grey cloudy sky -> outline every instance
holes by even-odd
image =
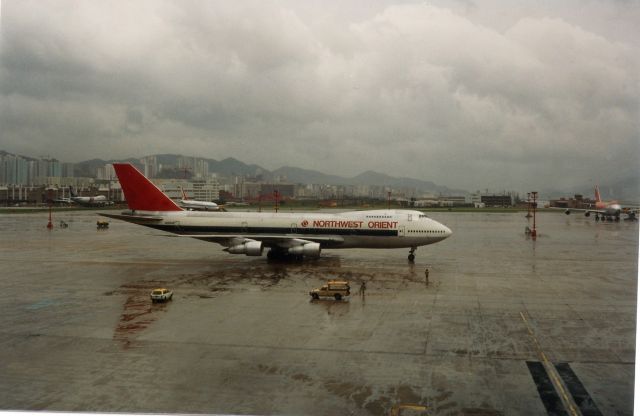
[[[489,188],[529,190],[533,187],[559,187],[601,182],[637,175],[640,147],[640,35],[640,2],[634,1],[381,1],[114,1],[110,2],[2,0],[0,37],[0,149],[28,155],[50,155],[65,161],[134,157],[157,153],[178,153],[221,159],[230,156],[271,169],[290,165],[348,176],[370,169],[394,175],[414,177],[469,190]]]

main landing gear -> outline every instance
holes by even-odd
[[[598,221],[600,220],[604,222],[607,221],[611,222],[612,221],[618,222],[620,221],[620,217],[618,216],[605,216],[603,213],[600,217],[596,214],[595,220]]]
[[[411,247],[410,252],[408,256],[408,261],[412,263],[413,263],[415,259],[415,255],[416,247]]]
[[[303,259],[303,255],[292,255],[285,251],[281,250],[273,249],[273,248],[268,251],[267,256],[268,260],[283,261],[300,261]]]

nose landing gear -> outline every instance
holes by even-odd
[[[415,247],[411,247],[410,252],[408,256],[408,261],[412,263],[414,262],[415,258],[415,254],[414,254],[417,248]]]

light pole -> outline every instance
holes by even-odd
[[[49,215],[47,227],[50,231],[53,227],[52,222],[52,208],[53,202],[52,195],[52,191],[49,189],[47,193],[47,197],[49,210]]]
[[[278,210],[279,194],[278,190],[274,190],[275,206],[275,211],[277,214]]]
[[[538,192],[533,191],[535,192],[531,192],[533,202],[533,228],[531,232],[531,238],[535,240],[537,235],[536,224],[536,220],[537,196]]]

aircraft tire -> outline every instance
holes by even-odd
[[[334,296],[334,297],[336,301],[340,301],[342,298],[343,297],[339,294],[337,292]]]
[[[415,255],[413,254],[409,254],[408,257],[408,261],[410,262],[414,262],[415,258]]]
[[[319,295],[316,293],[315,293],[311,295],[312,299],[317,300],[319,299]]]

